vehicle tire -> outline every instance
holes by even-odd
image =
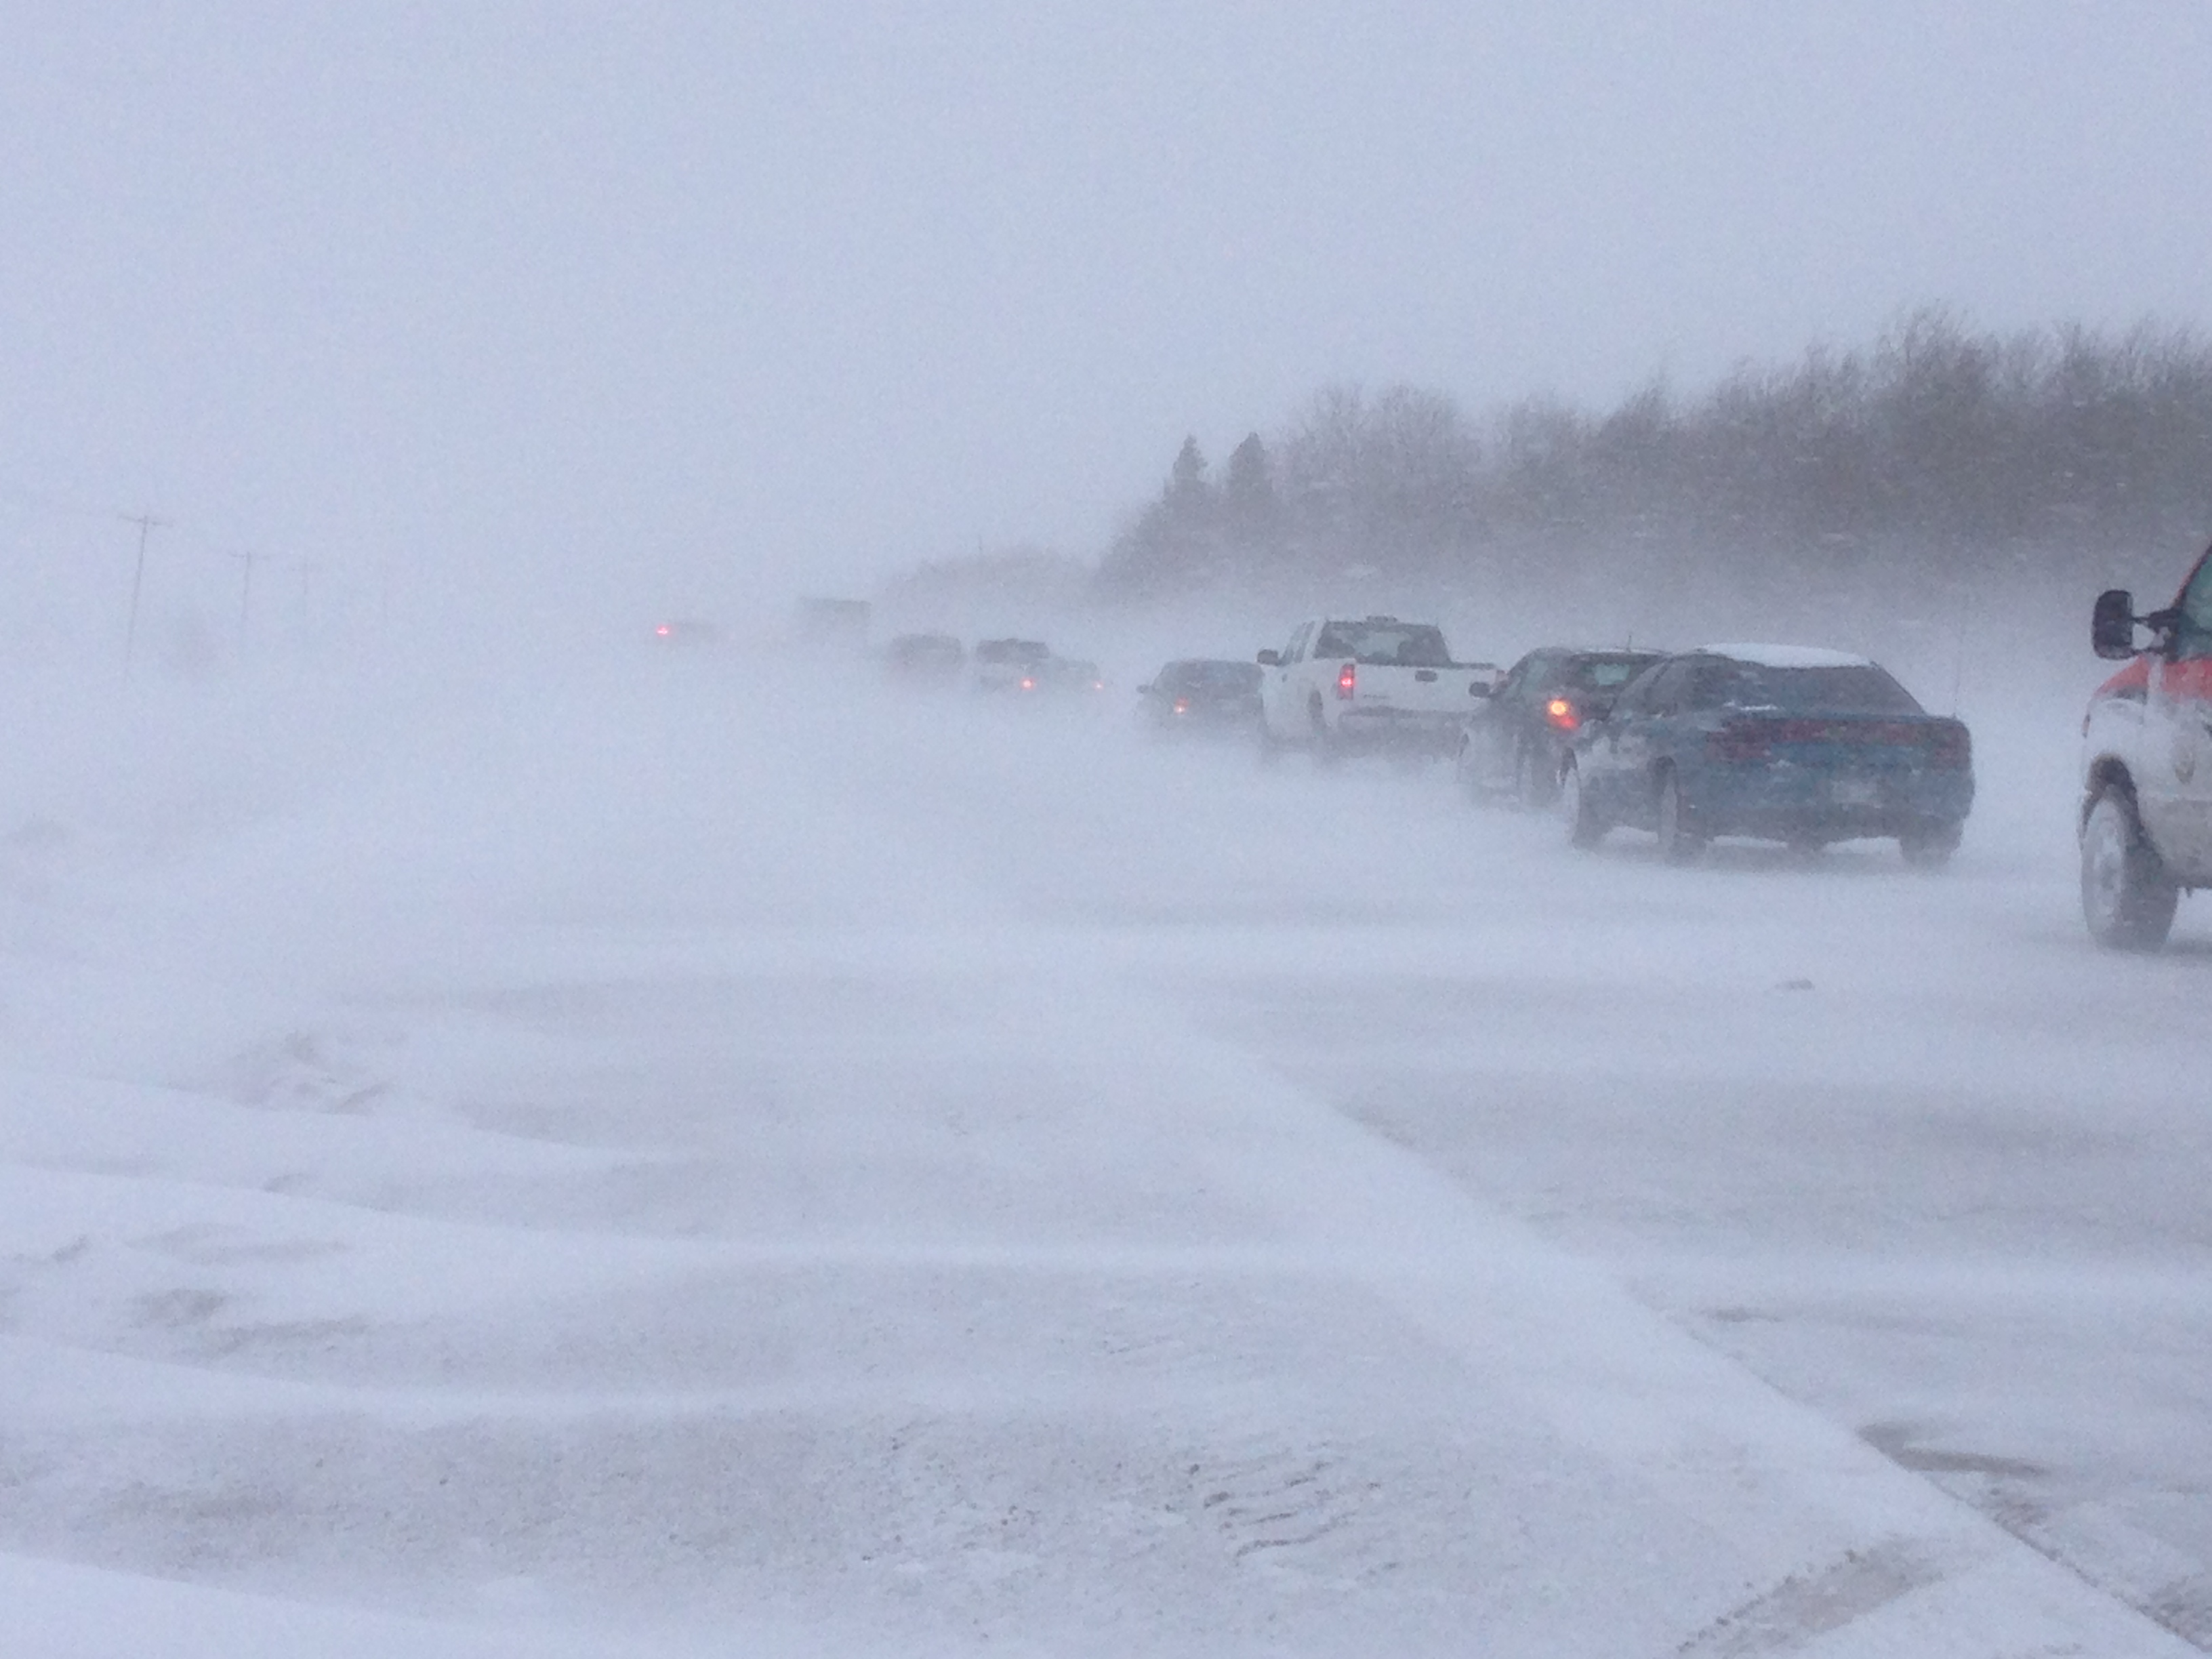
[[[1935,869],[1943,867],[1960,847],[1962,833],[1962,825],[1939,823],[1926,825],[1899,837],[1900,854],[1908,865],[1919,868]]]
[[[1514,797],[1525,810],[1542,810],[1556,801],[1559,787],[1559,774],[1547,753],[1541,753],[1525,743],[1516,751],[1514,775]]]
[[[1669,769],[1662,778],[1657,801],[1656,820],[1661,856],[1668,863],[1680,864],[1692,861],[1704,849],[1705,839],[1698,831],[1681,794],[1676,774]]]
[[[1320,700],[1316,696],[1309,704],[1312,751],[1316,765],[1324,769],[1334,768],[1341,757],[1340,745],[1328,727]]]
[[[1600,816],[1584,790],[1577,763],[1571,756],[1564,766],[1558,800],[1571,845],[1585,849],[1596,848],[1611,826]]]
[[[1255,740],[1255,751],[1259,766],[1264,769],[1273,768],[1279,759],[1282,746],[1263,722],[1258,729]]]
[[[1483,803],[1485,793],[1481,787],[1473,758],[1471,741],[1463,738],[1454,756],[1454,778],[1455,785],[1471,803],[1479,805]]]
[[[2108,785],[2091,809],[2081,835],[2081,890],[2085,919],[2093,939],[2105,949],[2153,951],[2163,944],[2170,930],[2179,897],[2179,887],[2142,830],[2131,793],[2119,785]]]

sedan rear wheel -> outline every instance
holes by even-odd
[[[1483,795],[1474,760],[1473,740],[1463,736],[1454,757],[1455,782],[1469,800],[1480,804]]]
[[[1559,803],[1571,846],[1586,849],[1596,847],[1611,826],[1598,814],[1585,789],[1577,761],[1570,757],[1562,772]]]
[[[1661,855],[1669,863],[1686,863],[1696,858],[1704,848],[1705,838],[1698,834],[1682,796],[1676,775],[1669,769],[1662,781],[1657,805],[1656,824]]]
[[[1340,745],[1328,726],[1320,699],[1316,696],[1310,701],[1308,711],[1312,736],[1312,751],[1316,765],[1324,769],[1334,767],[1340,757]]]
[[[2170,930],[2179,897],[2179,887],[2144,834],[2130,793],[2114,784],[2103,790],[2085,823],[2081,837],[2081,890],[2085,919],[2094,940],[2109,950],[2154,951],[2163,944]]]
[[[1555,798],[1560,783],[1559,773],[1552,763],[1548,751],[1524,743],[1517,750],[1515,770],[1515,794],[1522,807],[1538,811],[1550,805]]]

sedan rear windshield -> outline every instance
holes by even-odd
[[[1256,689],[1261,678],[1258,664],[1228,660],[1194,660],[1173,664],[1163,678],[1173,684],[1237,690]]]
[[[1441,630],[1431,625],[1385,623],[1334,621],[1326,623],[1311,654],[1317,659],[1349,658],[1362,665],[1449,667],[1453,662]]]
[[[1782,668],[1729,660],[1700,669],[1698,702],[1747,710],[1770,709],[1799,712],[1916,714],[1923,712],[1916,700],[1885,671],[1873,665]]]
[[[1582,657],[1569,659],[1563,666],[1559,680],[1561,684],[1580,689],[1596,690],[1617,690],[1658,659],[1651,655],[1612,657]]]

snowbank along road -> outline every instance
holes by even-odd
[[[88,703],[67,740],[9,737],[0,1013],[0,1650],[12,1656],[807,1654],[2156,1655],[2212,1647],[2212,1419],[2201,1023],[2212,934],[2188,909],[2165,957],[2096,954],[2075,915],[2066,715],[1976,731],[1984,798],[1950,872],[1908,872],[1887,844],[1805,858],[1729,844],[1679,870],[1626,832],[1591,856],[1539,817],[1471,811],[1442,773],[1256,768],[1241,752],[1148,748],[1115,720],[859,696],[736,696],[712,660],[477,700],[370,694]]]

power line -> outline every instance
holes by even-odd
[[[149,514],[131,515],[118,514],[123,521],[137,525],[139,528],[137,556],[126,632],[126,646],[125,671],[126,681],[131,677],[135,653],[135,638],[139,612],[148,542],[151,529],[157,526],[167,527],[171,522]]]
[[[263,556],[254,550],[231,551],[229,556],[241,562],[243,568],[239,621],[239,647],[241,655],[245,650],[248,635],[251,592],[254,565]]]

